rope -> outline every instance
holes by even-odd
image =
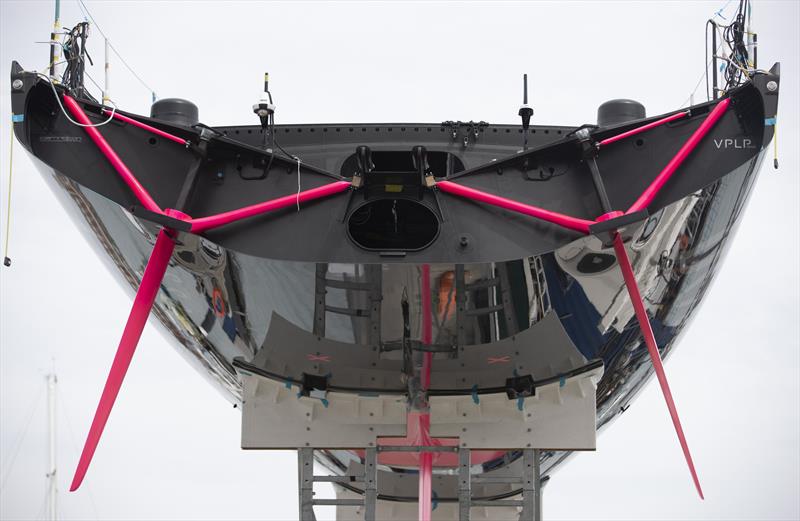
[[[297,163],[297,190],[296,199],[297,211],[300,212],[300,203],[299,199],[301,191],[301,186],[300,167],[301,161],[299,157],[293,156]]]
[[[773,163],[774,169],[779,169],[778,158],[778,125],[777,120],[774,125],[773,145],[774,153],[774,159]]]
[[[11,264],[11,260],[8,255],[10,228],[11,212],[12,190],[13,162],[14,134],[13,118],[10,127],[9,169],[9,175],[7,201],[6,218],[6,224],[4,244],[4,265],[9,268]]]

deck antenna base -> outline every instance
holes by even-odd
[[[533,109],[528,104],[528,87],[527,74],[524,74],[523,79],[523,103],[517,114],[521,117],[523,133],[523,150],[527,150],[528,132],[531,118],[534,113]]]
[[[253,105],[253,111],[260,119],[262,130],[265,131],[274,117],[275,108],[269,88],[269,73],[264,73],[264,90],[261,98],[258,103]]]

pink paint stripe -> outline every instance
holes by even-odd
[[[101,134],[97,128],[92,126],[82,127],[132,191],[134,195],[143,207],[150,211],[158,213],[164,213],[158,205],[143,186],[139,182],[134,175],[128,168]],[[77,102],[71,97],[65,94],[63,97],[65,105],[75,119],[80,123],[84,125],[91,125],[93,124]]]
[[[149,259],[124,330],[83,449],[71,486],[69,491],[75,491],[82,483],[118,394],[157,295],[175,245],[165,230],[160,230],[154,248]]]
[[[235,210],[211,216],[191,220],[193,233],[198,233],[225,225],[244,219],[260,215],[288,207],[296,205],[298,201],[302,203],[340,193],[350,188],[351,183],[346,181],[338,181],[316,188],[300,192],[299,197],[296,193]]]
[[[440,181],[436,184],[442,191],[492,205],[541,219],[563,227],[584,233],[589,233],[589,226],[595,222],[554,212],[501,197],[449,181]]]
[[[114,118],[147,131],[164,138],[183,145],[190,143],[186,140],[136,120],[115,111],[113,114]],[[104,113],[111,115],[113,112],[107,109],[103,109]]]
[[[651,326],[626,249],[620,235],[616,234],[613,243],[618,262],[643,336],[659,383],[688,466],[697,491],[701,499],[705,499],[702,490],[682,427],[670,388],[667,379]]]
[[[642,194],[626,213],[633,213],[644,209],[648,207],[661,189],[705,136],[725,113],[731,102],[730,98],[726,98],[719,102],[711,111],[706,118],[697,129],[684,144],[651,184]]]
[[[675,120],[680,119],[688,115],[690,111],[683,111],[650,123],[605,139],[599,142],[599,146],[605,146],[629,137],[662,125]]]

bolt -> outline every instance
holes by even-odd
[[[19,79],[15,79],[12,83],[12,88],[15,90],[21,90],[23,87],[23,81]]]
[[[469,244],[469,239],[467,236],[463,235],[462,235],[459,240],[459,244],[462,248],[466,248]]]
[[[767,89],[772,92],[776,91],[778,89],[778,85],[776,81],[772,80],[770,80],[766,85]]]

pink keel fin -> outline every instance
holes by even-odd
[[[104,388],[69,491],[75,491],[82,483],[119,391],[158,292],[174,248],[174,242],[165,230],[161,230],[158,236],[143,276]]]
[[[630,298],[658,380],[674,426],[695,486],[700,498],[705,499],[702,490],[694,465],[667,379],[651,326],[640,293],[636,279],[621,236],[616,234],[613,243],[616,255],[625,283]]]

